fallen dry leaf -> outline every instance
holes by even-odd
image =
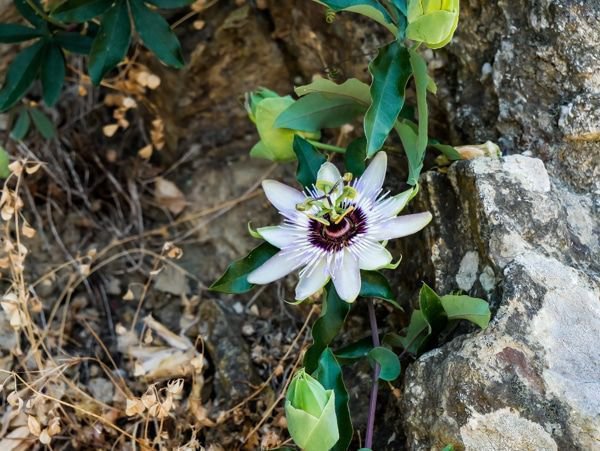
[[[183,194],[174,183],[161,177],[157,177],[155,184],[155,199],[158,204],[166,208],[174,214],[176,215],[182,212],[186,208],[187,203]]]

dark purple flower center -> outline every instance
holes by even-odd
[[[316,220],[311,219],[309,225],[309,241],[314,245],[327,251],[338,251],[351,244],[353,238],[358,235],[366,232],[366,217],[360,208],[358,208],[348,213],[338,224],[332,222],[328,216],[324,218],[332,224],[326,225]]]

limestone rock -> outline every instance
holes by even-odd
[[[434,213],[434,222],[416,248],[431,249],[431,254],[415,255],[413,265],[430,268],[426,280],[433,280],[437,291],[446,292],[459,288],[490,299],[497,309],[487,330],[458,337],[440,348],[425,354],[407,369],[403,398],[398,410],[403,416],[408,449],[419,450],[440,449],[451,442],[459,450],[583,450],[600,449],[600,350],[596,344],[600,331],[600,307],[598,223],[593,204],[587,199],[564,190],[551,179],[540,160],[516,155],[498,159],[478,159],[453,165],[447,175],[432,172],[425,174],[416,209],[428,209]]]

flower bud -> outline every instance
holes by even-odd
[[[335,395],[333,390],[327,390],[315,379],[306,373],[302,368],[294,377],[290,385],[286,396],[285,409],[289,432],[295,443],[302,449],[306,451],[319,451],[328,450],[334,446],[339,439],[339,433],[335,409]]]
[[[252,157],[268,159],[268,160],[282,162],[295,160],[296,156],[293,150],[293,143],[294,135],[297,134],[305,138],[312,139],[319,139],[320,133],[301,132],[294,130],[282,128],[275,128],[274,125],[277,118],[282,112],[294,103],[294,100],[289,96],[282,97],[274,92],[264,88],[262,88],[246,95],[246,108],[250,118],[256,125],[260,140],[252,149],[250,153]]]
[[[468,159],[466,160],[474,159],[480,157],[494,157],[498,158],[502,155],[501,151],[498,145],[488,140],[486,143],[478,145],[473,145],[459,146],[455,148],[459,153],[463,159]]]
[[[435,49],[443,47],[451,40],[458,23],[459,15],[459,0],[409,0],[408,5],[408,25],[406,31],[407,38],[419,42],[423,42],[429,47]]]

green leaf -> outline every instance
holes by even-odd
[[[418,135],[416,143],[416,151],[418,159],[421,165],[423,161],[428,143],[428,117],[427,94],[427,89],[430,79],[427,72],[427,65],[424,59],[415,50],[410,50],[410,62],[415,79],[417,100],[418,116]]]
[[[419,154],[417,141],[418,137],[415,127],[411,126],[409,121],[404,120],[395,124],[395,129],[400,138],[406,155],[408,160],[409,172],[407,183],[412,186],[417,185],[420,173],[423,166],[423,161]]]
[[[62,22],[69,23],[80,23],[88,21],[106,12],[112,4],[114,0],[67,0],[54,9],[51,14],[52,17]]]
[[[359,296],[364,297],[373,297],[381,299],[390,303],[395,307],[399,309],[401,308],[395,299],[395,297],[387,279],[380,273],[376,271],[361,271],[361,288]]]
[[[291,105],[278,116],[274,127],[311,132],[315,132],[325,128],[336,128],[353,121],[357,117],[365,112],[365,108],[363,104],[356,102],[356,100],[350,97],[319,93],[316,92],[305,95]]]
[[[27,0],[14,0],[14,4],[16,8],[23,17],[29,22],[37,28],[43,30],[47,29],[46,20],[41,16],[30,5]],[[44,10],[39,0],[31,0],[38,8],[38,10]]]
[[[311,93],[320,93],[351,98],[367,107],[371,104],[371,99],[368,85],[355,78],[348,79],[343,84],[338,84],[328,79],[323,78],[319,78],[307,85],[296,87],[295,91],[298,96],[301,97]]]
[[[407,16],[408,12],[407,5],[407,0],[391,0],[391,3],[405,16]]]
[[[5,179],[9,177],[10,176],[9,161],[9,156],[5,149],[1,146],[0,147],[0,178]]]
[[[341,367],[330,348],[326,348],[320,356],[317,369],[313,375],[323,386],[326,390],[333,390],[335,394],[335,408],[340,438],[331,451],[344,451],[348,449],[353,435],[353,430],[349,408],[349,398],[347,390],[344,384]]]
[[[279,249],[265,242],[253,250],[245,257],[232,263],[227,269],[225,273],[215,282],[211,285],[210,290],[226,293],[237,294],[244,293],[249,291],[255,286],[247,281],[247,275],[256,269],[277,253]]]
[[[372,364],[379,364],[380,368],[379,379],[386,381],[393,381],[399,377],[401,370],[401,365],[398,357],[394,352],[387,348],[379,346],[374,348],[369,352],[368,357]]]
[[[316,2],[324,5],[337,12],[340,11],[354,12],[368,17],[386,27],[392,34],[397,35],[397,29],[393,22],[393,21],[387,10],[379,3],[375,0],[315,0]]]
[[[370,90],[372,102],[365,116],[364,123],[365,134],[367,141],[367,156],[371,157],[382,147],[396,121],[404,103],[406,85],[412,73],[410,62],[410,56],[408,50],[398,42],[394,41],[379,50],[379,54],[368,67],[373,79]]]
[[[157,12],[150,9],[144,4],[143,0],[130,0],[131,9],[136,30],[145,46],[150,50],[164,63],[172,67],[177,68],[183,67],[184,63],[181,47],[179,41],[166,20]]]
[[[489,305],[485,300],[464,295],[446,295],[441,297],[441,302],[449,320],[458,320],[462,319],[467,320],[477,325],[483,329],[487,327],[489,323],[491,315]]]
[[[33,108],[29,110],[29,111],[34,124],[36,128],[45,139],[50,139],[54,137],[56,133],[55,127],[51,121],[44,113],[37,109]]]
[[[30,117],[26,109],[22,109],[12,130],[10,135],[12,139],[19,141],[24,139],[29,131],[30,127],[31,121]],[[6,176],[2,176],[2,178],[6,178]]]
[[[429,327],[430,327],[421,311],[417,309],[413,311],[409,325],[406,331],[406,335],[402,336],[392,333],[386,335],[383,340],[383,344],[395,347],[400,347],[413,354],[418,354],[430,338]]]
[[[366,169],[366,139],[362,137],[357,139],[356,139],[349,144],[344,155],[344,161],[346,170],[354,175],[354,177],[360,177]]]
[[[450,160],[452,161],[461,160],[462,158],[456,149],[452,146],[439,143],[438,141],[430,138],[429,141],[429,146],[434,148],[440,152]]]
[[[37,38],[44,35],[39,30],[25,26],[17,24],[0,24],[0,43],[14,43],[27,41],[31,39]]]
[[[0,111],[5,111],[11,107],[23,97],[37,76],[43,55],[44,42],[37,42],[20,52],[11,63],[8,69],[4,85],[0,91]]]
[[[127,2],[123,0],[118,0],[106,12],[102,17],[100,28],[97,35],[92,44],[89,62],[89,71],[92,82],[97,86],[104,76],[120,62],[125,56],[129,47],[131,36],[131,26],[127,6]]]
[[[445,446],[442,450],[443,451],[455,451],[455,447],[451,444],[449,444]]]
[[[360,359],[366,357],[373,348],[372,337],[368,336],[361,339],[348,345],[347,345],[335,352],[336,357],[338,361],[342,364],[348,364]]]
[[[146,2],[155,6],[159,8],[166,9],[172,9],[184,7],[192,4],[196,0],[146,0]]]
[[[55,33],[53,37],[54,42],[61,47],[66,50],[73,53],[86,55],[90,53],[93,41],[93,38],[87,35],[83,35],[77,32],[70,32],[60,31]]]
[[[296,178],[300,184],[305,187],[310,187],[316,183],[318,172],[322,164],[328,160],[320,153],[308,141],[297,135],[294,137],[293,148],[298,161],[298,166],[296,174]]]
[[[325,288],[326,292],[321,315],[314,323],[312,330],[313,343],[307,351],[304,358],[304,366],[308,372],[314,372],[318,366],[319,359],[322,353],[341,330],[347,315],[353,305],[346,302],[340,298],[335,289],[332,282],[329,282]]]
[[[46,105],[53,106],[58,99],[64,82],[65,74],[65,60],[61,49],[57,45],[47,44],[44,56],[42,62],[40,75],[43,91],[43,98]]]
[[[432,333],[441,330],[445,325],[447,321],[447,317],[440,298],[428,285],[424,283],[419,294],[419,304],[422,313],[429,326],[429,332]]]

